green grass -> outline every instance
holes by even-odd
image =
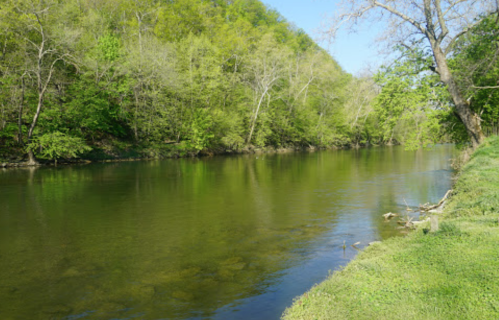
[[[403,238],[393,238],[366,248],[356,259],[302,296],[284,313],[283,319],[499,319],[499,138],[495,137],[487,140],[472,156],[470,160],[463,168],[454,189],[454,194],[447,206],[438,232],[424,234],[425,225]]]

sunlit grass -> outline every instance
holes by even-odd
[[[441,218],[440,231],[433,233],[423,233],[424,226],[404,238],[393,238],[369,247],[345,268],[335,273],[328,279],[297,299],[284,315],[284,319],[499,319],[499,138],[495,137],[487,140],[485,144],[472,155],[471,159],[463,168],[454,189],[454,194],[446,208],[445,216]]]

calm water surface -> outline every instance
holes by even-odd
[[[295,154],[225,157],[124,163],[0,171],[0,319],[277,319],[295,297],[326,278],[329,272],[348,262],[358,251],[350,245],[358,241],[360,250],[371,241],[401,235],[394,222],[385,222],[382,213],[405,211],[404,199],[412,207],[425,202],[437,202],[451,186],[449,160],[454,154],[453,146],[443,145],[429,151],[405,152],[401,147],[393,147]]]

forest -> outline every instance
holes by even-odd
[[[0,6],[0,162],[51,160],[80,158],[94,160],[121,158],[154,158],[251,151],[257,149],[300,148],[335,148],[390,144],[402,144],[411,150],[441,142],[467,143],[469,138],[444,84],[432,70],[435,59],[424,46],[409,47],[395,46],[397,60],[371,74],[353,76],[345,72],[338,63],[307,34],[258,0],[3,0]],[[448,63],[461,91],[480,120],[484,135],[498,134],[499,31],[497,15],[482,18],[452,45],[453,53]]]

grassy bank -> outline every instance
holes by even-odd
[[[454,193],[440,218],[440,230],[435,233],[425,233],[422,227],[403,238],[393,238],[366,248],[356,259],[302,296],[284,313],[283,319],[499,319],[499,137],[494,137],[487,140],[472,156],[469,162],[463,167],[454,189]]]

